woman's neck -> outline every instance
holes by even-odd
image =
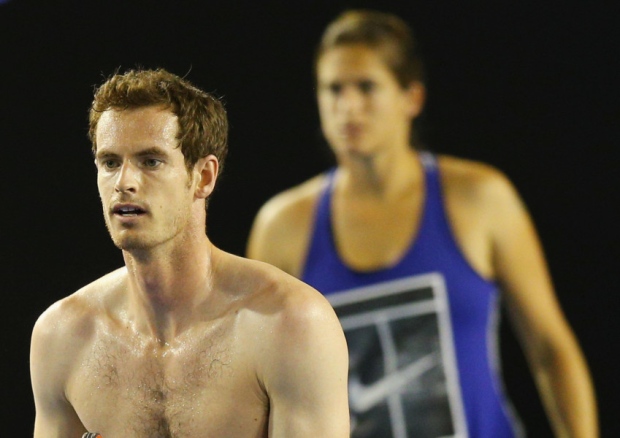
[[[339,164],[336,182],[336,189],[339,194],[347,197],[392,199],[399,196],[405,190],[413,184],[419,183],[422,171],[418,153],[411,148],[391,153],[351,157],[344,163]]]

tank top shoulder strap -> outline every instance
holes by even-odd
[[[419,152],[419,157],[424,170],[425,178],[425,193],[424,210],[416,242],[418,246],[428,249],[426,245],[435,246],[440,242],[449,246],[454,246],[454,239],[444,203],[444,199],[442,187],[440,171],[437,156],[427,151]]]
[[[331,216],[331,204],[336,168],[334,167],[327,171],[325,177],[324,186],[320,194],[314,214],[314,225],[311,231],[309,245],[301,275],[302,280],[308,282],[314,274],[315,268],[328,259],[335,263],[338,259],[332,239]]]
[[[333,167],[326,172],[324,186],[319,198],[316,210],[316,220],[322,220],[326,219],[328,224],[331,211],[331,203],[332,195],[334,187],[334,183],[336,172],[336,167]]]
[[[424,151],[419,153],[420,160],[424,170],[426,187],[424,212],[425,216],[431,215],[435,220],[442,216],[445,221],[445,214],[439,169],[437,157],[434,154]]]

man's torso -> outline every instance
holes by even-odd
[[[66,396],[84,425],[89,431],[98,431],[105,437],[198,437],[203,436],[258,437],[267,435],[268,405],[267,397],[257,378],[253,357],[255,353],[246,338],[248,313],[241,307],[216,319],[201,322],[176,337],[170,344],[160,343],[138,334],[127,320],[105,314],[94,315],[93,327],[74,361],[74,366],[66,385]]]

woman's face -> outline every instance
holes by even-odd
[[[414,83],[409,87],[403,88],[378,52],[366,46],[358,44],[340,46],[329,49],[321,55],[317,64],[318,104],[323,133],[338,158],[344,158],[348,155],[370,156],[395,148],[409,147],[410,132],[412,119],[420,112],[422,104],[421,84]]]

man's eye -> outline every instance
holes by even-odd
[[[103,167],[107,169],[112,169],[117,167],[118,165],[118,163],[114,160],[104,160],[102,163]]]
[[[144,166],[150,168],[154,168],[160,165],[161,163],[161,161],[157,159],[147,159],[145,160],[144,161]]]

